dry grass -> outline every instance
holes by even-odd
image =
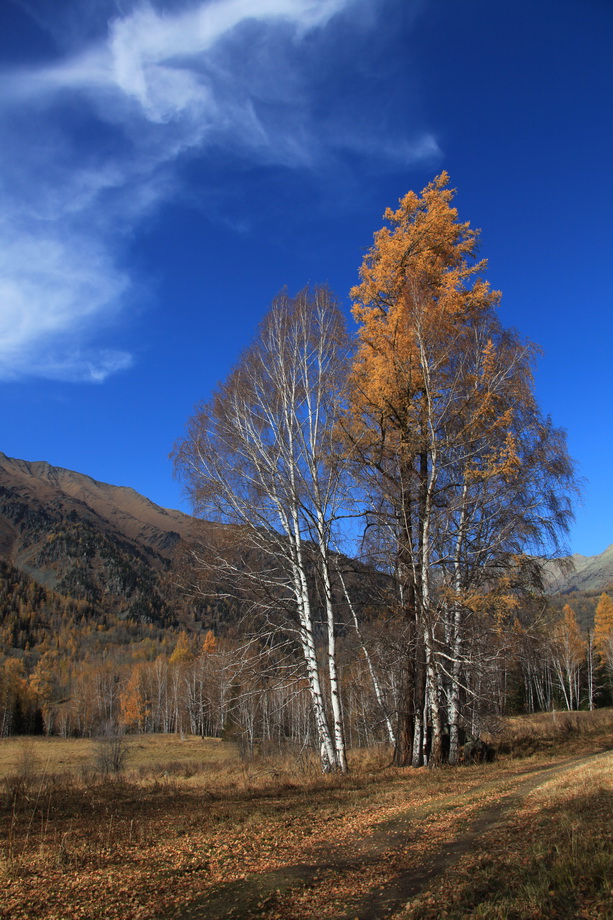
[[[129,736],[125,737],[127,752],[125,776],[129,778],[170,775],[200,772],[236,761],[236,749],[233,744],[214,739],[203,739],[197,736],[155,735]],[[93,739],[67,739],[48,737],[12,737],[0,740],[0,785],[10,777],[28,772],[29,777],[61,777],[70,778],[83,777],[88,781],[96,770],[98,740]]]
[[[491,795],[499,795],[522,775],[548,762],[564,761],[569,751],[594,752],[613,742],[613,712],[572,714],[563,723],[562,714],[510,720],[499,736],[513,750],[494,764],[436,771],[390,769],[388,749],[351,753],[349,777],[320,775],[316,759],[303,754],[246,761],[226,742],[169,736],[131,737],[125,773],[111,781],[94,773],[95,745],[88,740],[10,739],[0,742],[0,920],[100,920],[99,903],[105,903],[104,920],[153,920],[178,916],[210,893],[317,857],[323,846],[350,852],[379,826],[412,808],[425,811],[413,827],[419,855],[426,840],[438,846],[431,820],[439,814],[441,833],[452,833]],[[478,856],[460,873],[443,879],[435,894],[436,914],[427,898],[416,904],[411,918],[487,916],[501,920],[547,917],[607,917],[598,911],[610,880],[610,859],[600,841],[606,841],[610,853],[612,771],[600,784],[596,760],[594,770],[576,773],[570,782],[549,783],[509,820],[508,830],[489,841],[485,856]],[[328,916],[350,885],[348,872],[309,887],[309,899],[300,904],[290,892],[255,915],[286,920]],[[560,892],[555,913],[516,913],[517,902],[501,906],[501,892],[524,883],[532,904],[554,904],[546,891]],[[561,883],[564,875],[584,878],[581,907],[595,905],[593,913],[580,914],[576,892]],[[358,872],[356,884],[383,885],[390,865],[383,859],[371,879]],[[558,912],[565,903],[575,904],[576,914]],[[580,866],[580,841],[588,856]]]
[[[613,914],[613,760],[604,755],[547,783],[532,793],[504,825],[486,836],[479,847],[456,868],[414,901],[402,914],[403,920],[466,920],[473,918],[488,920],[610,920]]]
[[[389,751],[353,752],[350,777],[320,775],[315,760],[292,757],[243,761],[236,755],[189,776],[181,768],[171,775],[129,773],[120,779],[85,778],[76,771],[71,777],[40,774],[30,785],[6,790],[0,798],[0,824],[6,832],[0,839],[0,874],[5,890],[0,895],[0,917],[4,920],[54,920],[99,919],[99,900],[105,902],[105,920],[123,920],[177,916],[186,904],[222,884],[236,883],[247,874],[274,871],[281,866],[302,863],[309,848],[340,845],[367,836],[376,823],[407,808],[407,801],[434,802],[441,796],[476,788],[489,767],[460,771],[405,771],[387,768]]]
[[[488,738],[497,748],[499,754],[520,758],[537,754],[565,753],[574,754],[593,750],[596,738],[603,749],[613,747],[613,709],[601,709],[590,712],[586,711],[574,712],[561,711],[509,717],[501,719],[496,733],[491,734]]]

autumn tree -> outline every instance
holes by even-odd
[[[578,709],[580,702],[580,683],[581,669],[586,655],[586,644],[581,636],[573,608],[566,604],[563,608],[561,617],[555,625],[551,644],[552,650],[552,660],[559,687],[564,698],[565,704],[568,710]]]
[[[32,716],[35,710],[35,701],[27,682],[23,662],[15,658],[0,658],[0,738],[12,734],[26,733],[32,731],[34,720]]]
[[[372,505],[369,510],[370,535],[376,535],[397,586],[397,602],[404,614],[406,633],[405,687],[399,706],[397,762],[419,764],[426,756],[433,764],[441,761],[444,726],[449,725],[450,761],[458,760],[462,694],[479,692],[479,680],[471,679],[488,663],[484,630],[502,634],[504,618],[512,614],[520,584],[539,580],[534,560],[526,551],[543,552],[547,542],[556,550],[570,514],[567,492],[572,486],[572,465],[567,456],[563,434],[541,416],[533,393],[532,372],[536,349],[502,327],[495,312],[500,298],[482,277],[486,262],[476,260],[477,233],[459,219],[444,172],[418,195],[409,191],[396,211],[389,209],[360,270],[360,283],[352,291],[359,341],[351,379],[351,412],[345,429]]]
[[[294,299],[284,292],[277,297],[266,315],[253,342],[211,400],[200,407],[189,423],[186,437],[176,450],[176,466],[185,480],[196,513],[213,522],[235,525],[232,531],[210,528],[207,549],[198,556],[204,566],[214,558],[214,576],[242,589],[243,602],[251,600],[259,615],[258,649],[275,647],[281,639],[300,648],[303,673],[308,681],[323,770],[347,770],[336,652],[336,626],[331,555],[336,525],[345,497],[346,465],[336,446],[336,426],[350,347],[342,315],[327,289],[304,290]],[[315,645],[319,605],[323,610],[323,628],[326,638],[324,663]],[[295,662],[289,649],[284,662],[289,674]]]
[[[612,686],[613,664],[613,600],[608,593],[602,592],[595,610],[593,636],[593,645],[600,671],[602,675],[607,674],[609,686]]]
[[[122,726],[136,730],[142,733],[151,730],[152,702],[149,690],[148,672],[150,668],[149,663],[138,662],[133,667],[129,678],[120,694],[120,719]]]

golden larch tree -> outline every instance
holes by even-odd
[[[593,636],[594,648],[602,666],[613,667],[613,600],[608,594],[603,592],[600,597],[595,612]]]
[[[377,232],[360,270],[360,283],[352,289],[353,314],[358,324],[358,345],[350,379],[347,433],[367,498],[370,532],[379,534],[398,584],[398,601],[405,617],[407,654],[404,694],[398,708],[397,763],[440,762],[447,730],[450,761],[458,761],[461,699],[471,668],[485,700],[484,670],[489,654],[482,626],[490,615],[497,635],[501,633],[500,611],[513,611],[518,583],[536,572],[524,547],[555,536],[567,525],[569,510],[565,492],[573,478],[562,434],[541,418],[533,393],[532,369],[537,349],[501,327],[496,312],[500,297],[483,278],[486,262],[476,259],[478,232],[459,220],[447,174],[443,173],[418,194],[410,192],[400,200],[398,209],[385,211],[386,225]],[[472,732],[478,732],[477,708],[472,705]]]

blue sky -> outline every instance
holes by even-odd
[[[444,168],[450,173],[461,217],[482,230],[482,255],[489,259],[488,279],[503,292],[502,320],[543,347],[536,387],[543,410],[568,431],[570,450],[586,483],[569,544],[572,551],[595,555],[613,541],[612,436],[613,103],[613,5],[607,0],[545,0],[494,4],[489,0],[152,0],[3,0],[0,11],[0,448],[8,455],[78,470],[101,480],[135,488],[164,506],[185,507],[168,456],[194,406],[225,377],[272,299],[284,284],[294,293],[307,283],[327,282],[344,304],[384,210],[411,188],[419,190]]]

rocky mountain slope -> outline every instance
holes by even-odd
[[[560,568],[555,564],[551,564],[548,569],[547,587],[550,593],[570,594],[576,592],[596,592],[603,591],[613,585],[613,543],[604,552],[595,556],[586,556],[579,554],[575,554],[569,558],[569,567]]]

